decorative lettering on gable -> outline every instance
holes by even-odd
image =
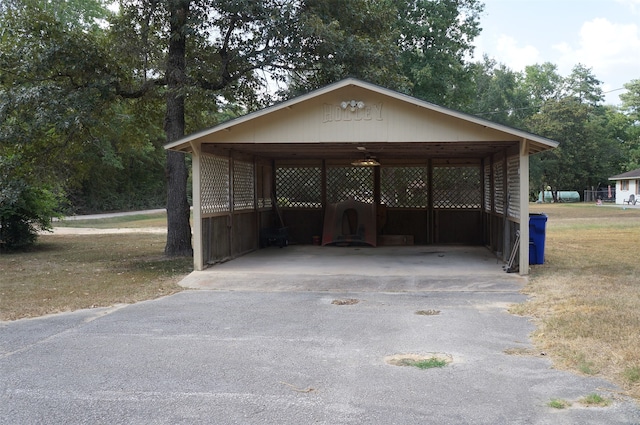
[[[324,103],[323,108],[323,112],[322,123],[336,122],[365,121],[383,121],[383,116],[382,114],[383,106],[382,102],[369,105],[361,101],[345,101],[338,105]]]

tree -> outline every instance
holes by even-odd
[[[44,15],[51,17],[54,20],[61,23],[67,28],[71,29],[94,30],[98,29],[103,22],[107,19],[110,13],[106,7],[110,2],[102,0],[70,0],[58,1],[36,0],[4,0],[0,5],[0,15],[8,12],[31,11],[36,11],[40,12],[39,16]]]
[[[396,20],[398,15],[397,2],[358,0],[347,1],[339,0],[307,0],[302,2],[298,13],[296,45],[300,48],[301,57],[299,63],[290,71],[287,92],[288,97],[322,87],[346,77],[354,77],[406,92],[409,90],[409,79],[400,71],[398,41],[400,29]]]
[[[564,79],[557,71],[557,66],[551,63],[547,62],[545,63],[526,66],[524,71],[525,75],[523,83],[523,90],[529,94],[529,102],[531,105],[531,114],[537,112],[546,101],[559,98],[562,90]]]
[[[233,97],[255,103],[255,89],[259,81],[255,70],[286,68],[287,58],[297,56],[286,41],[292,22],[292,4],[282,4],[276,0],[261,2],[239,0],[216,4],[186,0],[168,0],[164,6],[169,17],[167,34],[168,48],[164,77],[167,89],[166,102],[165,130],[168,143],[185,135],[185,94],[190,87],[217,92],[224,96],[232,97],[229,90],[233,89]],[[167,181],[168,193],[167,204],[168,232],[165,255],[192,255],[191,232],[189,222],[189,205],[187,201],[187,182],[188,174],[183,153],[167,152]],[[135,7],[136,2],[130,2],[129,7]],[[157,23],[157,28],[162,28],[162,23]]]
[[[169,44],[167,60],[166,76],[167,90],[166,99],[165,132],[167,136],[167,142],[175,141],[184,135],[185,123],[185,104],[183,91],[186,83],[186,41],[188,25],[189,5],[189,0],[169,0]],[[168,188],[167,211],[168,231],[165,255],[192,255],[191,232],[189,221],[190,208],[187,199],[187,185],[188,173],[183,153],[168,151],[167,156],[167,168]]]
[[[364,0],[343,1],[335,0],[308,0],[301,2],[297,44],[302,55],[301,61],[292,69],[289,96],[331,83],[348,76],[356,77],[424,99],[452,107],[459,107],[467,103],[474,90],[466,66],[465,59],[473,50],[472,40],[480,33],[479,16],[484,6],[477,0],[408,0],[395,2],[387,0],[372,1]]]
[[[19,162],[38,180],[57,183],[65,181],[65,186],[75,184],[91,165],[86,161],[88,153],[93,152],[92,157],[101,158],[101,153],[108,153],[109,147],[101,136],[108,125],[111,75],[115,74],[112,62],[101,46],[100,35],[90,27],[71,25],[58,20],[46,11],[40,10],[36,1],[24,2],[23,7],[5,5],[2,16],[4,22],[0,39],[0,131],[0,156],[21,158]]]
[[[604,99],[603,92],[601,86],[602,82],[596,78],[591,69],[581,64],[579,64],[573,67],[571,74],[565,79],[565,85],[564,90],[567,96],[571,96],[580,100],[580,102],[592,105],[599,105]]]
[[[65,2],[65,7],[58,7],[60,3],[35,0],[14,0],[2,9],[3,24],[0,47],[0,156],[20,155],[22,166],[32,164],[31,171],[39,181],[50,182],[63,189],[74,202],[73,211],[93,211],[106,208],[121,209],[131,206],[129,199],[141,200],[145,196],[135,196],[141,192],[148,194],[142,207],[164,202],[165,195],[157,191],[158,169],[161,179],[163,167],[157,163],[158,156],[164,154],[156,126],[151,122],[157,108],[151,108],[148,96],[143,106],[130,96],[126,73],[116,51],[111,50],[112,43],[108,32],[95,21],[109,15],[106,9],[99,13],[100,2],[84,1]],[[123,180],[134,178],[145,185],[135,189]],[[146,165],[135,170],[133,163]]]
[[[550,99],[546,101],[539,112],[530,118],[528,125],[532,131],[560,142],[560,147],[531,158],[531,173],[532,187],[550,186],[555,190],[573,190],[590,189],[604,183],[620,167],[621,157],[620,144],[615,137],[615,115],[611,109],[597,104],[601,96],[601,91],[595,78],[581,66],[577,66],[567,82],[566,95],[558,99]]]
[[[189,109],[188,94],[205,91],[215,92],[219,97],[245,104],[248,110],[263,106],[270,100],[258,97],[259,88],[264,82],[255,71],[264,70],[277,80],[292,79],[294,89],[308,89],[334,81],[347,75],[356,75],[383,83],[394,81],[393,86],[401,86],[405,80],[396,76],[396,49],[391,42],[400,37],[405,45],[419,52],[406,58],[416,66],[430,66],[436,76],[446,72],[448,81],[437,86],[443,90],[455,77],[448,69],[461,63],[465,53],[471,49],[470,41],[478,33],[477,14],[482,8],[476,0],[427,2],[419,1],[397,11],[390,23],[388,19],[395,3],[386,1],[330,2],[311,0],[299,2],[279,0],[262,1],[236,0],[214,3],[192,0],[130,0],[121,4],[123,18],[117,30],[124,34],[129,29],[129,40],[138,40],[144,48],[134,52],[145,59],[137,62],[138,74],[156,76],[145,81],[146,87],[152,86],[151,79],[167,88],[167,111],[165,126],[168,142],[180,137],[186,132],[184,115]],[[186,174],[183,156],[178,153],[169,153],[167,163],[169,232],[165,252],[170,255],[186,254],[191,250],[186,197]],[[430,13],[434,16],[428,22],[429,32],[419,32],[420,25]],[[169,40],[165,67],[160,60]],[[423,84],[426,80],[421,78],[423,96],[429,89]],[[405,26],[405,18],[410,18],[414,26]],[[454,59],[446,60],[448,54],[454,55]],[[163,20],[165,16],[171,17],[168,23]],[[445,93],[432,97],[445,98]]]
[[[625,134],[617,136],[618,140],[623,140],[625,147],[625,152],[627,159],[625,170],[632,170],[640,167],[640,79],[636,79],[624,85],[628,92],[620,95],[622,102],[622,110],[627,121]]]
[[[620,99],[623,101],[622,106],[624,111],[628,114],[631,119],[640,124],[640,79],[637,79],[623,85],[627,92],[620,95]]]
[[[400,37],[398,41],[401,51],[400,60],[403,74],[410,80],[412,85],[411,94],[419,98],[454,108],[465,104],[473,92],[470,77],[465,65],[465,58],[472,55],[473,47],[472,42],[481,31],[479,17],[485,6],[478,0],[409,0],[398,3],[398,15],[397,24]]]
[[[472,80],[476,88],[476,94],[469,105],[464,108],[471,113],[496,122],[521,128],[525,117],[531,115],[530,98],[525,90],[522,75],[511,70],[502,64],[498,65],[495,61],[485,56],[482,61],[469,66]]]
[[[4,25],[0,39],[0,117],[2,121],[0,144],[6,156],[18,149],[22,157],[39,165],[33,168],[44,178],[85,196],[91,191],[86,183],[103,171],[117,184],[117,173],[130,170],[126,163],[155,164],[159,150],[158,135],[161,130],[165,141],[173,141],[187,133],[218,122],[221,112],[232,110],[228,105],[238,105],[243,113],[263,107],[274,101],[265,87],[270,79],[292,83],[293,90],[304,91],[352,75],[449,105],[462,102],[455,98],[470,88],[462,82],[465,55],[471,51],[471,41],[479,31],[478,14],[483,8],[478,0],[413,0],[404,2],[357,0],[350,2],[307,0],[230,0],[215,2],[207,0],[120,0],[118,13],[111,16],[102,0],[71,0],[59,3],[42,0],[8,0],[0,5]],[[187,177],[184,155],[171,152],[166,157],[168,232],[165,252],[171,256],[191,253],[186,183]],[[158,110],[164,113],[164,124],[159,123]]]
[[[536,78],[536,87],[548,87],[542,93],[546,93],[540,111],[527,120],[526,126],[531,131],[560,142],[560,146],[556,149],[533,156],[530,163],[530,175],[531,187],[544,188],[550,185],[554,192],[558,190],[574,190],[591,189],[606,183],[608,178],[619,170],[622,159],[621,145],[618,139],[620,123],[619,116],[614,109],[600,105],[603,99],[600,84],[590,70],[581,65],[576,65],[569,76],[561,82],[561,89],[555,96],[552,89],[555,83],[555,70],[549,65],[545,73],[535,73],[539,76],[546,74],[553,84],[545,84],[544,78]]]

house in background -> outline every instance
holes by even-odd
[[[630,198],[630,195],[634,195],[636,199],[640,196],[640,168],[635,170],[629,171],[609,178],[610,181],[615,181],[616,187],[616,204],[627,204]]]

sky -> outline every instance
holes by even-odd
[[[482,33],[475,41],[475,60],[480,60],[484,54],[515,71],[523,71],[525,66],[550,62],[557,65],[559,74],[567,77],[576,64],[586,65],[602,83],[602,88],[605,93],[605,104],[620,105],[619,95],[625,92],[623,85],[635,79],[640,79],[640,0],[484,0],[485,8],[480,20]]]

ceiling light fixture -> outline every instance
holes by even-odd
[[[373,158],[367,156],[363,159],[357,160],[352,162],[351,165],[356,166],[367,167],[376,166],[380,166],[379,162]]]

